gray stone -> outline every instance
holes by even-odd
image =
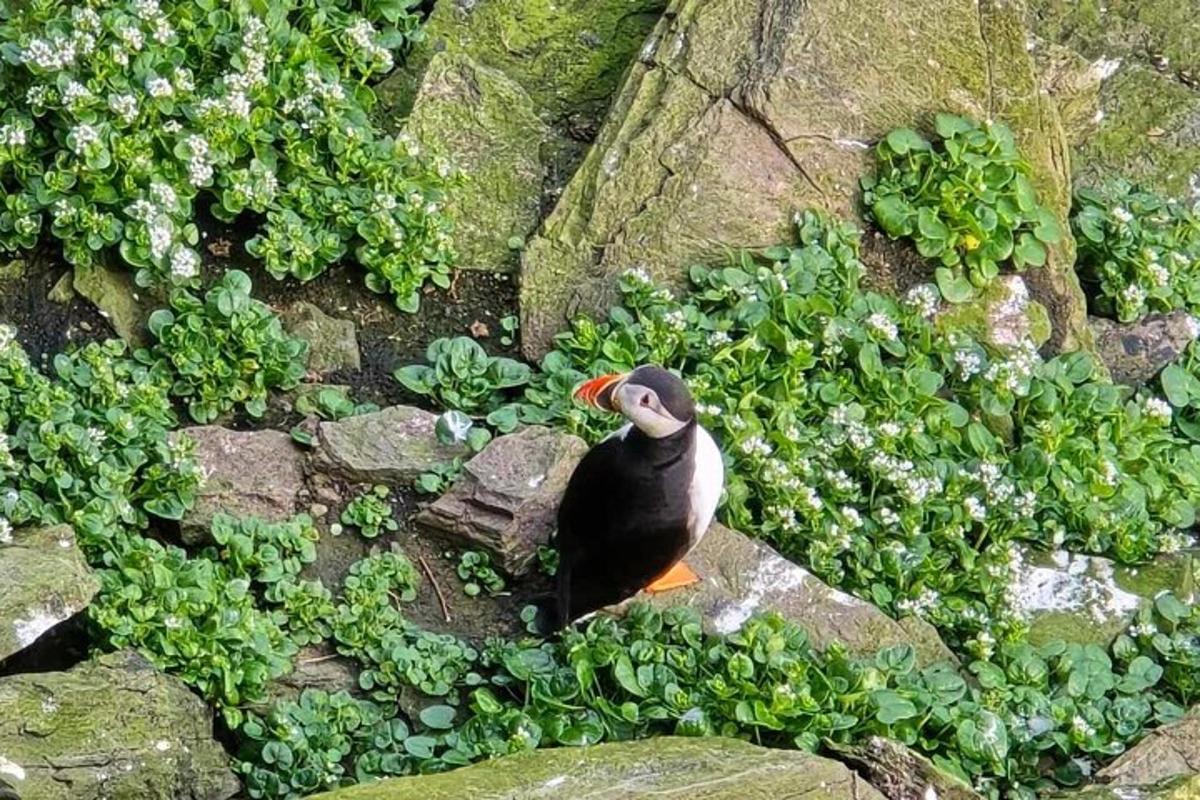
[[[353,660],[339,655],[327,644],[306,647],[300,650],[294,658],[292,671],[272,684],[269,691],[271,701],[295,700],[305,688],[317,689],[330,693],[346,691],[356,695],[361,694],[359,683],[359,671]]]
[[[106,800],[110,798],[136,798],[140,800],[225,800],[238,792],[239,784],[229,768],[226,754],[213,738],[211,710],[181,682],[157,671],[138,655],[123,651],[98,658],[65,672],[26,674],[0,678],[0,774],[25,800]]]
[[[511,575],[522,575],[536,562],[537,546],[547,544],[555,529],[557,509],[575,466],[589,448],[579,437],[539,427],[528,427],[519,432],[497,438],[464,466],[463,472],[448,492],[422,512],[417,519],[419,523],[467,546],[483,548],[491,553],[497,566]]]
[[[320,375],[336,371],[358,371],[361,366],[360,353],[356,336],[356,326],[352,321],[339,319],[327,315],[318,307],[309,302],[299,301],[288,308],[282,316],[282,321],[288,333],[307,342],[309,346],[307,358],[307,369]]]
[[[153,299],[134,283],[132,273],[127,269],[106,265],[74,267],[73,289],[79,294],[91,302],[109,323],[117,335],[133,347],[144,346],[150,343],[151,338],[146,324],[155,307]]]
[[[534,230],[539,220],[545,176],[540,150],[552,134],[536,112],[526,91],[499,71],[476,64],[468,56],[439,53],[430,62],[406,128],[425,148],[447,158],[467,176],[464,184],[450,193],[447,211],[455,221],[454,241],[459,267],[504,272],[515,270],[519,253],[510,246],[510,238],[523,242]]]
[[[314,466],[319,470],[353,482],[394,484],[411,482],[424,471],[470,453],[466,444],[444,444],[436,436],[437,415],[423,410],[406,406],[392,406],[379,411],[347,418],[337,422],[322,422],[318,429]]]
[[[891,800],[928,800],[931,796],[943,800],[982,800],[982,796],[967,784],[938,768],[926,758],[897,741],[876,736],[859,745],[831,745],[831,749],[838,759],[852,767]]]
[[[85,608],[100,588],[99,580],[92,573],[79,549],[71,525],[61,525],[47,528],[17,530],[10,544],[0,544],[0,661],[26,648],[54,626],[68,619]]]
[[[204,478],[194,506],[181,523],[182,540],[191,545],[208,543],[210,522],[215,514],[224,513],[240,516],[254,516],[267,521],[284,521],[299,511],[298,496],[304,487],[304,455],[286,432],[269,430],[242,432],[216,426],[199,426],[185,429],[182,433],[196,441],[196,459],[203,472]]]
[[[1146,785],[1184,776],[1200,776],[1200,707],[1196,707],[1180,722],[1152,731],[1140,742],[1099,773],[1099,780],[1114,786]]]
[[[72,270],[67,270],[54,285],[48,293],[47,298],[50,302],[62,305],[68,305],[77,297],[73,284],[74,277]]]
[[[1030,623],[1029,641],[1037,645],[1059,640],[1106,647],[1131,624],[1139,609],[1164,590],[1171,590],[1186,598],[1192,595],[1192,558],[1185,553],[1159,557],[1151,563],[1134,567],[1121,566],[1101,557],[1071,554],[1061,550],[1053,553],[1023,549],[1012,592],[1016,608],[1028,616]]]
[[[615,297],[615,277],[630,267],[643,267],[659,282],[682,288],[691,264],[724,264],[730,252],[791,241],[793,213],[814,206],[845,217],[859,212],[859,180],[871,165],[870,145],[893,128],[923,123],[942,110],[1008,122],[1031,167],[1042,198],[1065,230],[1070,201],[1065,139],[1052,102],[1041,92],[1040,77],[1027,50],[1023,2],[936,0],[884,4],[837,0],[674,0],[628,75],[595,145],[523,255],[521,289],[522,342],[527,356],[541,356],[574,312],[603,315]],[[1087,345],[1086,304],[1073,270],[1073,240],[1053,248],[1048,266],[1025,273],[1032,297],[1046,308],[1054,328],[1049,344],[1054,350]]]
[[[313,800],[463,800],[550,800],[585,797],[589,800],[629,800],[652,797],[661,800],[777,800],[802,797],[806,800],[883,800],[883,795],[841,764],[803,751],[760,748],[742,741],[718,738],[659,737],[642,741],[540,750],[506,757],[447,773],[378,781],[315,796]]]
[[[1194,340],[1193,321],[1187,311],[1176,311],[1168,314],[1151,314],[1134,323],[1124,324],[1098,317],[1091,318],[1090,323],[1095,333],[1097,353],[1109,371],[1114,382],[1137,387],[1153,379],[1163,368],[1179,359]]]
[[[954,662],[953,656],[930,627],[922,637],[917,629],[903,627],[874,606],[831,587],[806,570],[783,557],[766,544],[714,523],[694,551],[684,560],[702,580],[692,586],[651,595],[650,601],[661,608],[686,605],[700,612],[707,630],[724,635],[736,631],[755,614],[776,612],[805,630],[818,649],[840,642],[857,655],[872,655],[882,648],[901,645],[913,645],[922,663]]]
[[[1052,793],[1046,796],[1055,800],[1196,800],[1200,795],[1200,775],[1173,779],[1155,785],[1122,786],[1092,785],[1076,791]]]

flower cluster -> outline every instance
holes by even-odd
[[[47,233],[62,241],[66,258],[74,264],[92,264],[115,252],[138,271],[138,283],[196,286],[201,271],[193,209],[201,201],[226,221],[252,210],[266,221],[248,247],[275,275],[309,280],[350,253],[366,268],[370,289],[394,295],[399,306],[412,311],[427,280],[448,285],[448,266],[454,256],[443,194],[458,178],[443,162],[422,159],[415,144],[383,135],[369,120],[365,82],[393,68],[393,54],[417,32],[417,14],[388,4],[355,14],[344,1],[325,4],[317,15],[298,0],[272,5],[272,18],[285,29],[271,30],[255,5],[238,1],[216,14],[179,0],[106,0],[65,11],[60,3],[39,4],[0,27],[0,46],[15,53],[17,64],[6,76],[6,97],[0,100],[0,188],[7,197],[0,219],[0,251],[32,247]],[[168,186],[177,196],[168,203],[151,196],[155,185]]]

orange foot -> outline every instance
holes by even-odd
[[[697,583],[700,579],[684,562],[680,561],[666,572],[646,587],[645,591],[649,593],[661,593],[672,589],[685,587]]]

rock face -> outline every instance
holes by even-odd
[[[90,570],[77,546],[73,530],[68,524],[53,527],[15,531],[11,544],[0,544],[0,662],[30,645],[48,630],[84,609],[99,590],[99,582]]]
[[[510,246],[510,238],[523,243],[540,220],[541,194],[545,177],[540,152],[552,133],[536,113],[531,99],[522,87],[497,70],[481,66],[462,54],[438,53],[431,59],[406,129],[427,148],[446,157],[467,175],[466,183],[452,192],[447,210],[456,221],[454,239],[461,267],[509,272],[516,267],[519,252]]]
[[[1200,795],[1200,776],[1169,780],[1158,785],[1122,786],[1117,787],[1094,785],[1077,791],[1054,794],[1049,796],[1061,800],[1193,800]]]
[[[181,529],[184,541],[190,545],[207,542],[212,517],[220,512],[241,516],[255,516],[268,521],[283,521],[297,512],[297,496],[304,486],[304,456],[285,432],[269,430],[248,432],[236,431],[218,426],[200,426],[186,429],[183,433],[197,442],[196,458],[205,476],[194,507],[183,520]]]
[[[872,737],[862,744],[854,746],[836,745],[832,747],[839,759],[852,767],[892,800],[924,800],[931,796],[946,800],[982,800],[982,796],[960,780],[942,771],[924,757],[896,741],[880,737]]]
[[[398,74],[384,82],[381,93],[390,98],[401,114],[407,113],[429,62],[436,53],[465,54],[479,65],[505,74],[531,97],[536,111],[547,121],[565,121],[572,117],[589,117],[598,124],[622,75],[667,3],[661,0],[450,0],[437,3],[424,28],[426,40],[415,48]]]
[[[317,796],[313,800],[495,800],[548,800],[586,797],[590,800],[629,800],[636,797],[652,797],[667,800],[771,800],[802,797],[808,800],[884,800],[881,794],[841,764],[800,751],[769,750],[736,740],[664,737],[637,742],[542,750],[503,758],[444,774],[379,781]]]
[[[1025,281],[1019,275],[1006,275],[997,280],[973,301],[958,305],[944,304],[936,320],[946,329],[964,331],[970,334],[977,340],[1001,349],[1009,349],[1020,346],[1029,341],[1039,347],[1051,337],[1051,326],[1045,310],[1041,305],[1031,299]]]
[[[484,548],[492,554],[495,563],[510,575],[524,574],[535,561],[538,545],[546,544],[555,530],[557,509],[574,468],[587,450],[587,444],[578,437],[538,427],[529,427],[520,432],[498,438],[464,466],[463,473],[448,492],[419,515],[416,521],[468,546]]]
[[[1141,0],[1137,2],[1081,3],[1070,0],[1030,0],[1031,28],[1043,41],[1037,43],[1034,52],[1052,78],[1047,86],[1068,113],[1063,115],[1074,154],[1072,161],[1077,181],[1094,186],[1120,175],[1175,196],[1194,195],[1199,185],[1195,177],[1200,167],[1200,128],[1195,123],[1200,107],[1197,79],[1200,75],[1200,41],[1194,21],[1195,8],[1175,0]]]
[[[1162,591],[1171,589],[1183,596],[1191,595],[1191,558],[1186,555],[1161,557],[1152,563],[1138,567],[1122,567],[1104,558],[1070,554],[1064,551],[1049,553],[1025,550],[1022,556],[1023,563],[1012,591],[1018,609],[1028,615],[1030,622],[1030,640],[1035,646],[1059,639],[1066,641],[1106,646],[1130,624],[1139,609]]]
[[[323,422],[319,425],[314,465],[318,468],[353,482],[393,483],[408,482],[435,466],[469,454],[466,444],[448,445],[439,441],[435,432],[437,417],[428,411],[405,406],[392,406],[377,412],[355,416],[336,422]]]
[[[1151,314],[1136,323],[1122,324],[1104,318],[1091,318],[1091,325],[1095,333],[1097,353],[1109,371],[1114,381],[1136,387],[1151,380],[1165,367],[1181,357],[1195,338],[1191,315],[1184,311],[1177,311],[1167,314]]]
[[[692,263],[724,263],[730,249],[757,248],[792,240],[791,219],[795,211],[816,206],[845,216],[857,212],[860,176],[869,168],[871,144],[894,127],[913,125],[945,110],[1008,121],[1033,169],[1044,201],[1065,223],[1069,203],[1064,138],[1053,104],[1041,93],[1040,78],[1027,51],[1023,3],[963,0],[870,4],[841,0],[674,0],[634,64],[595,146],[523,257],[521,300],[523,346],[530,357],[542,354],[572,311],[602,312],[612,302],[615,275],[630,267],[641,266],[659,280],[679,287]],[[1027,273],[1032,296],[1046,307],[1054,324],[1053,347],[1069,347],[1087,338],[1084,300],[1072,270],[1074,243],[1066,242],[1052,253],[1048,267]]]
[[[212,738],[211,711],[181,683],[160,673],[134,653],[115,653],[65,672],[31,674],[0,678],[0,777],[11,784],[19,796],[28,800],[100,800],[104,798],[137,798],[141,800],[224,800],[238,792],[238,783],[229,769],[226,754]]]
[[[352,321],[337,319],[326,314],[319,308],[311,303],[300,301],[289,307],[281,317],[286,329],[291,335],[308,342],[307,368],[311,371],[322,375],[335,371],[358,371],[361,365],[360,354],[356,336],[356,326]]]
[[[954,659],[931,626],[903,627],[872,605],[830,587],[801,567],[784,558],[768,546],[715,523],[693,552],[684,560],[701,578],[700,584],[651,596],[651,601],[660,606],[687,605],[699,611],[708,630],[722,634],[734,632],[755,614],[775,611],[805,629],[814,645],[822,649],[838,640],[856,654],[869,655],[884,647],[911,644],[924,664]]]
[[[154,307],[149,298],[142,299],[141,290],[133,283],[133,272],[119,267],[105,266],[75,267],[73,285],[74,290],[92,303],[108,321],[117,335],[132,346],[146,346],[150,340],[146,323]]]
[[[1179,722],[1154,731],[1098,774],[1099,779],[1114,786],[1147,785],[1182,776],[1200,776],[1200,708],[1196,708]]]

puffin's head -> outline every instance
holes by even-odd
[[[646,435],[655,438],[665,438],[685,428],[695,418],[695,405],[686,384],[672,373],[656,365],[644,365],[628,373],[606,375],[587,381],[576,390],[575,397],[597,408],[622,414]]]

